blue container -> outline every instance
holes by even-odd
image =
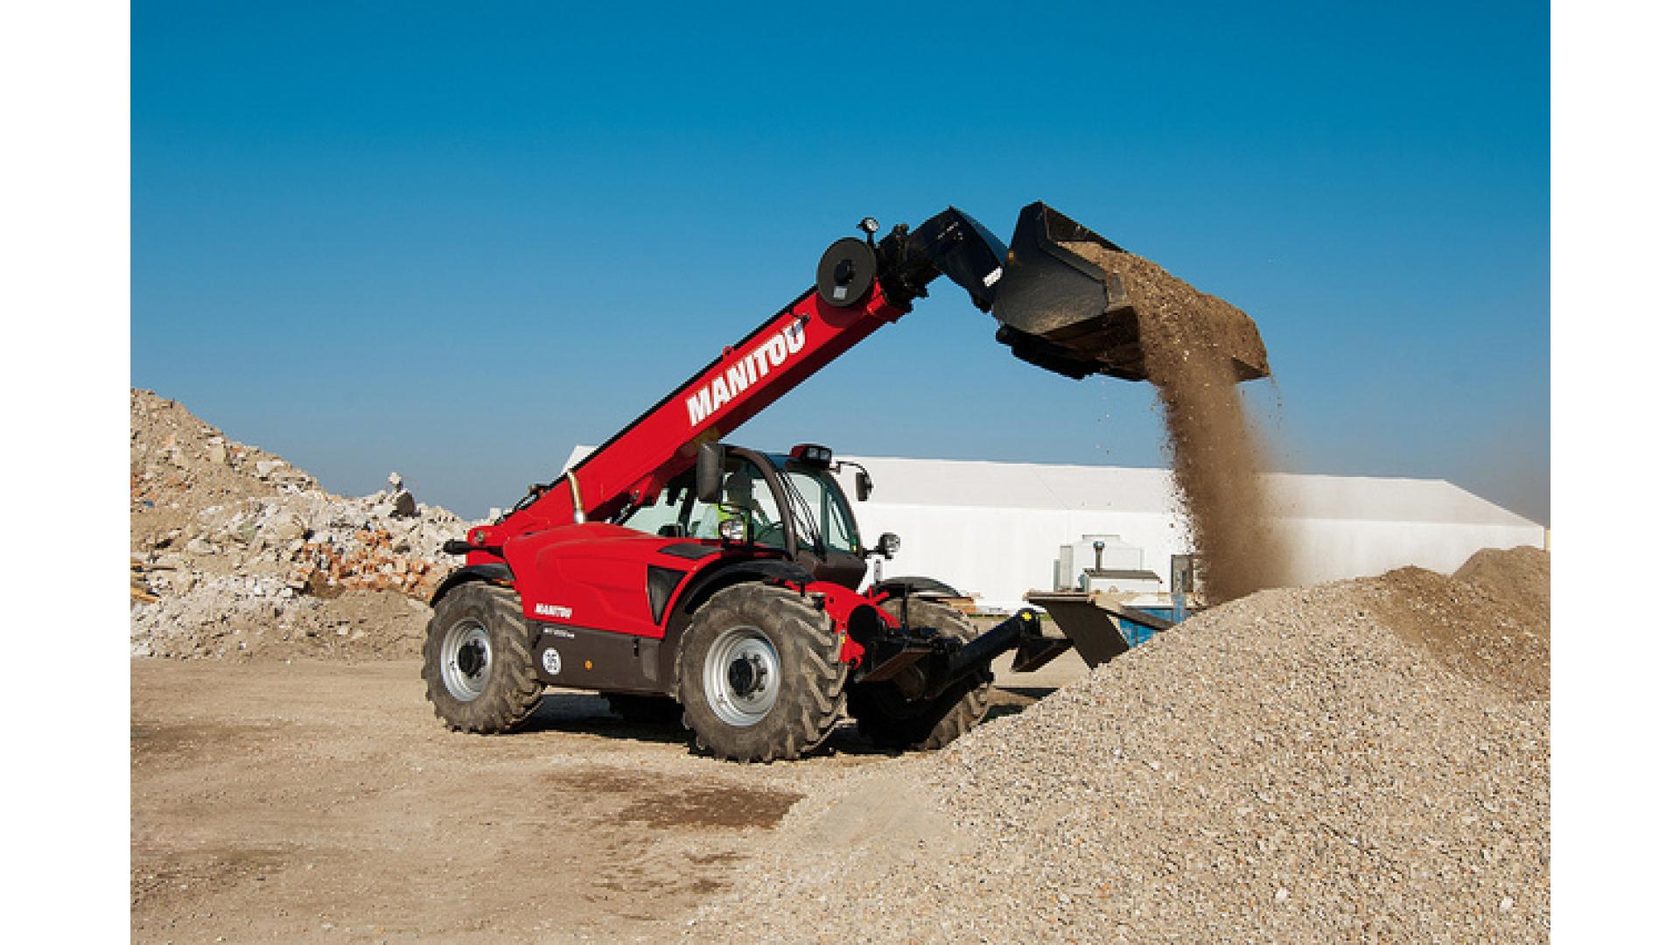
[[[1154,628],[1134,621],[1122,616],[1117,616],[1116,620],[1129,648],[1138,646],[1152,638],[1157,632]],[[1192,613],[1181,605],[1170,607],[1135,607],[1134,609],[1176,625]]]

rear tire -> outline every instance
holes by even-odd
[[[892,682],[858,685],[850,694],[852,712],[860,733],[878,746],[894,750],[927,751],[944,747],[976,726],[986,716],[993,677],[989,669],[929,700],[908,700]],[[937,628],[942,635],[956,637],[966,643],[979,636],[979,631],[961,613],[950,606],[913,598],[908,605],[911,625]],[[896,616],[899,604],[895,601],[885,606]]]
[[[830,627],[828,618],[805,598],[789,589],[761,584],[738,584],[721,590],[700,607],[682,639],[677,659],[679,700],[683,706],[683,724],[694,732],[697,749],[734,761],[768,761],[797,758],[821,744],[844,715],[847,668],[839,659],[843,636]]]
[[[537,708],[544,686],[537,678],[518,595],[511,590],[480,581],[459,585],[438,602],[427,628],[422,673],[434,711],[451,729],[481,734],[507,732],[524,720]]]

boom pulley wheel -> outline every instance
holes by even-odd
[[[864,241],[853,237],[847,237],[836,241],[825,251],[818,265],[817,280],[819,296],[824,302],[837,307],[852,307],[869,297],[877,272],[877,262],[874,248]]]

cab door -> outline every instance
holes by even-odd
[[[839,487],[826,470],[812,469],[789,463],[784,470],[789,486],[803,501],[800,513],[809,512],[809,527],[797,529],[799,539],[793,552],[795,561],[819,579],[855,589],[862,585],[868,570],[854,517]]]

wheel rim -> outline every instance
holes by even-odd
[[[725,630],[710,647],[705,661],[702,680],[709,707],[719,719],[735,727],[748,727],[763,719],[774,706],[781,678],[779,657],[769,639],[755,627],[743,625]]]
[[[483,693],[488,683],[492,657],[488,632],[481,623],[471,619],[458,622],[446,632],[441,647],[442,679],[449,694],[461,702],[471,702]]]

